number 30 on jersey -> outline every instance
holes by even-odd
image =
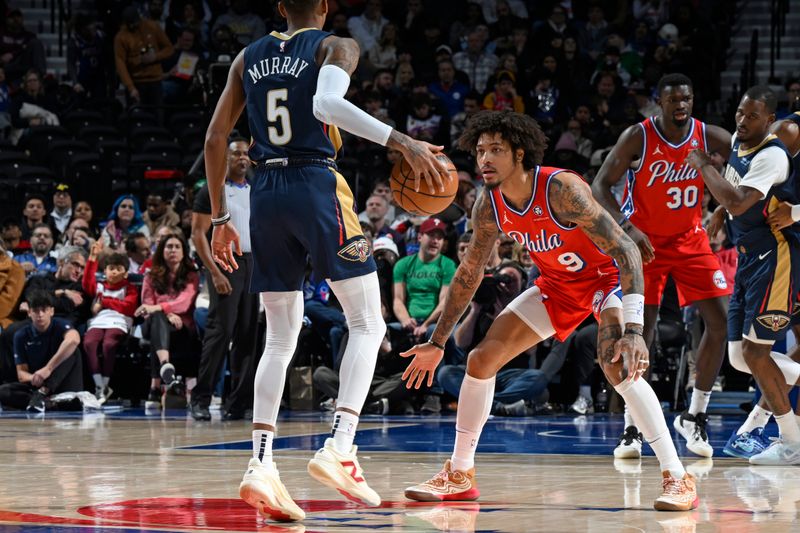
[[[682,189],[679,187],[672,187],[667,190],[667,194],[670,198],[666,205],[671,209],[675,210],[684,207],[692,208],[698,203],[698,188],[693,185]]]

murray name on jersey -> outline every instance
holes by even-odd
[[[275,57],[262,59],[246,70],[254,85],[263,78],[280,75],[289,75],[299,79],[300,74],[310,65],[307,61],[301,58],[295,58],[292,56],[273,56]]]

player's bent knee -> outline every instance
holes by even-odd
[[[611,385],[615,387],[624,380],[624,365],[621,357],[619,361],[613,362],[600,360],[599,364],[601,369]]]
[[[751,372],[750,368],[747,363],[744,356],[742,346],[742,341],[729,341],[728,346],[729,362],[735,369],[741,372],[750,374]]]
[[[497,358],[492,356],[489,352],[478,347],[469,352],[467,360],[467,373],[471,376],[478,379],[487,379],[495,376],[498,370],[495,362]]]

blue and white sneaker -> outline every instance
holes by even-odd
[[[747,459],[764,451],[770,444],[768,439],[764,434],[764,428],[756,428],[751,432],[745,432],[738,436],[735,429],[723,449],[723,453],[730,456]]]
[[[779,437],[769,439],[772,441],[768,448],[759,454],[750,457],[749,461],[751,465],[781,466],[790,465],[800,465],[800,443],[796,442],[786,442]]]

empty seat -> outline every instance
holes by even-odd
[[[130,143],[133,151],[140,151],[146,142],[174,142],[175,140],[173,135],[167,130],[163,128],[154,126],[143,126],[130,131],[129,136]]]
[[[67,113],[61,122],[76,136],[80,136],[81,131],[85,128],[93,126],[103,125],[106,123],[104,115],[98,111],[81,109]]]
[[[71,133],[63,127],[57,126],[37,126],[30,128],[26,141],[27,146],[29,146],[34,157],[45,159],[48,154],[48,147],[53,141],[60,140],[68,140],[72,138]]]
[[[86,143],[91,147],[97,147],[99,142],[107,140],[121,140],[125,137],[115,128],[107,125],[94,125],[82,129],[79,135],[79,139]]]

